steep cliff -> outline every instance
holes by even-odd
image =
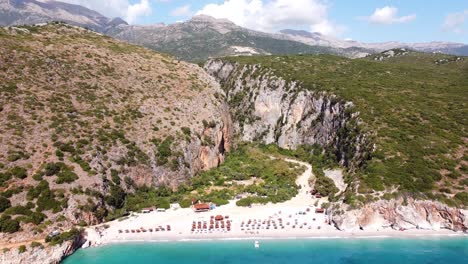
[[[0,259],[2,264],[56,264],[60,263],[63,259],[72,254],[83,245],[84,241],[81,236],[74,239],[75,240],[66,241],[59,245],[52,246],[31,248],[24,252],[20,252],[19,250],[15,248],[1,254]]]
[[[360,177],[352,174],[363,175],[363,168],[369,167],[366,162],[370,160],[376,148],[375,139],[377,135],[370,132],[353,103],[345,100],[319,87],[305,87],[302,83],[291,78],[287,81],[276,71],[256,63],[237,63],[235,59],[225,59],[223,60],[210,60],[205,65],[205,71],[216,77],[225,93],[234,122],[235,136],[244,141],[258,141],[268,144],[274,143],[283,148],[294,149],[303,144],[307,145],[318,144],[336,155],[341,164],[348,168],[350,175],[347,180],[348,188],[328,210],[330,220],[339,230],[379,229],[387,227],[397,229],[448,229],[456,231],[464,231],[468,229],[467,211],[435,201],[424,200],[403,199],[397,188],[377,191],[361,188],[362,184]],[[388,192],[393,197],[401,197],[388,201],[381,196]],[[326,76],[333,79],[334,70]],[[360,195],[363,189],[367,195]],[[299,65],[294,71],[301,70]],[[377,179],[378,185],[383,183]],[[377,168],[371,167],[374,172]]]
[[[435,230],[446,229],[466,232],[468,229],[468,210],[453,208],[439,202],[433,201],[426,201],[410,199],[398,199],[389,201],[383,200],[368,204],[358,210],[352,210],[344,212],[343,210],[329,210],[331,222],[340,230],[351,231],[362,229],[365,230],[373,230],[385,228],[391,228],[397,230],[420,229]]]
[[[294,149],[300,145],[310,145],[317,144],[333,152],[342,165],[354,169],[362,164],[369,156],[372,151],[372,145],[368,134],[361,129],[360,125],[359,113],[353,112],[353,103],[345,101],[332,94],[308,90],[296,81],[289,82],[258,65],[241,65],[221,60],[211,60],[205,66],[205,70],[219,80],[226,95],[234,121],[235,132],[243,141],[258,141],[268,144],[274,143],[283,148]]]

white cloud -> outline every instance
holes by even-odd
[[[389,6],[386,6],[382,8],[376,8],[376,9],[372,15],[363,19],[367,20],[372,23],[377,24],[389,24],[406,23],[412,21],[416,19],[416,15],[414,14],[403,16],[398,16],[398,8]]]
[[[326,0],[230,0],[226,0],[220,4],[209,4],[203,7],[197,14],[203,14],[219,18],[226,18],[241,26],[253,29],[270,32],[288,28],[301,28],[306,27],[324,34],[336,34],[343,30],[343,27],[338,26],[328,20],[328,6]]]
[[[461,12],[453,13],[449,14],[445,19],[443,26],[444,31],[451,31],[457,33],[461,33],[466,32],[468,31],[462,27],[466,26],[464,22],[468,21],[468,9]]]
[[[132,5],[129,5],[127,11],[126,17],[126,21],[130,24],[132,24],[141,16],[146,16],[151,14],[152,10],[150,5],[149,0],[141,0],[140,2]]]
[[[128,0],[60,0],[68,3],[80,5],[96,11],[108,17],[120,17],[126,20],[130,23],[135,23],[139,17],[144,16],[151,14],[152,9],[149,0],[141,0],[135,4],[131,4]],[[169,1],[167,0],[157,0],[160,1]]]
[[[174,9],[170,13],[171,16],[180,17],[187,17],[192,15],[193,13],[193,12],[190,5],[185,5]]]

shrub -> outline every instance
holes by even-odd
[[[191,132],[190,128],[186,127],[182,127],[181,129],[184,134],[188,136],[191,136]]]
[[[0,231],[6,233],[14,233],[20,230],[20,225],[18,221],[14,219],[13,218],[12,220],[10,216],[2,216],[0,219]]]
[[[7,173],[8,174],[2,173],[0,173],[0,185],[3,186],[7,181],[11,179],[11,174]]]
[[[157,152],[157,157],[160,165],[163,165],[167,163],[168,162],[168,158],[172,155],[171,146],[173,142],[174,138],[171,136],[170,136],[165,139],[165,140],[161,142],[157,148],[158,154]]]
[[[61,244],[65,241],[68,241],[76,239],[81,233],[81,231],[75,228],[74,228],[69,231],[65,232],[53,237],[48,236],[45,241],[50,245],[52,246],[56,245]]]
[[[6,209],[11,207],[11,205],[10,200],[2,196],[0,196],[0,213],[4,212]]]
[[[111,187],[110,193],[105,199],[107,204],[116,208],[122,208],[125,202],[126,194],[124,190],[121,187],[114,185],[112,186]]]
[[[78,177],[74,172],[68,169],[67,170],[63,170],[57,175],[58,177],[56,181],[57,184],[68,183],[74,182]]]
[[[317,179],[315,183],[315,189],[323,196],[328,196],[333,195],[339,191],[335,184],[334,184],[333,180],[325,176],[317,176]]]
[[[184,199],[180,201],[179,204],[181,208],[189,208],[192,204],[192,203],[190,199]]]
[[[462,202],[463,205],[468,206],[468,192],[460,192],[455,195],[455,198]]]
[[[26,252],[26,246],[25,245],[21,245],[20,247],[19,245],[18,251],[20,254]]]
[[[11,169],[10,168],[10,173],[17,178],[22,179],[23,179],[27,177],[27,171],[26,169],[21,167],[16,166]]]
[[[31,248],[41,247],[42,249],[43,245],[39,242],[34,241],[32,242],[31,243]]]
[[[120,185],[121,180],[120,179],[119,174],[118,176],[118,171],[114,169],[111,169],[111,175],[112,181],[115,183],[113,184]]]
[[[55,163],[48,163],[45,167],[45,175],[47,176],[51,176],[56,174],[61,171],[61,166],[59,164]]]
[[[57,157],[61,160],[63,160],[64,155],[62,151],[58,150],[57,149],[55,153]]]

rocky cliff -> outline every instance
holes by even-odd
[[[78,237],[75,239],[70,241],[66,241],[59,245],[53,246],[31,248],[26,251],[21,253],[17,248],[9,250],[11,251],[3,252],[0,258],[2,264],[56,264],[60,263],[63,259],[72,254],[83,245],[84,241],[82,237]]]
[[[341,210],[329,210],[331,222],[340,230],[351,231],[362,229],[365,230],[373,230],[385,228],[391,228],[397,230],[419,229],[434,230],[447,229],[455,231],[460,231],[467,232],[468,228],[468,210],[452,208],[439,202],[431,201],[425,201],[410,199],[398,199],[389,201],[383,200],[369,204],[358,210],[352,210],[345,212]]]
[[[334,153],[342,165],[346,166],[351,173],[369,160],[375,147],[370,133],[363,128],[362,121],[353,106],[353,102],[347,102],[330,93],[322,92],[317,87],[304,87],[301,83],[294,81],[287,81],[259,65],[244,65],[226,60],[211,60],[206,63],[205,70],[212,75],[220,82],[233,117],[235,135],[244,141],[258,141],[268,144],[276,144],[282,148],[293,149],[302,144],[317,144]],[[402,198],[397,200],[383,200],[366,204],[360,209],[351,210],[350,206],[340,201],[335,203],[328,212],[332,223],[340,230],[379,229],[388,227],[395,229],[448,229],[456,231],[466,231],[468,227],[468,212],[433,201],[407,200]],[[359,184],[357,178],[344,193],[355,193]]]
[[[260,141],[266,144],[274,143],[283,148],[294,149],[298,146],[304,144],[310,145],[317,144],[332,151],[343,165],[354,169],[369,157],[372,147],[369,137],[360,127],[359,113],[353,112],[353,102],[347,102],[333,95],[315,90],[307,89],[297,82],[289,82],[272,74],[272,72],[257,65],[241,65],[221,60],[211,60],[205,66],[205,70],[219,80],[225,93],[234,121],[235,132],[243,141]]]
[[[77,224],[98,224],[115,207],[123,206],[123,196],[144,185],[151,187],[163,185],[174,187],[200,172],[218,166],[224,159],[225,152],[229,150],[231,139],[231,118],[218,83],[201,68],[143,48],[125,44],[84,29],[63,25],[49,25],[40,26],[0,28],[0,99],[0,191],[7,199],[7,207],[13,208],[0,214],[15,217],[26,214],[41,213],[35,224],[24,220],[14,234],[0,231],[0,242],[11,243],[38,239],[57,229],[66,230]],[[47,219],[52,223],[33,233],[31,229]],[[116,203],[111,196],[119,198],[120,202]]]

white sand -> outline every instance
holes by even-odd
[[[323,214],[316,214],[313,204],[318,199],[312,199],[310,195],[306,193],[311,187],[302,187],[298,195],[289,201],[277,204],[256,205],[249,208],[236,206],[233,200],[227,205],[221,206],[209,212],[197,213],[190,209],[169,210],[165,212],[153,212],[145,214],[135,214],[124,220],[117,220],[87,229],[87,239],[94,245],[135,241],[174,241],[216,239],[244,239],[279,238],[316,237],[326,238],[341,237],[345,238],[362,237],[381,237],[385,236],[394,237],[442,235],[455,235],[460,234],[448,230],[438,231],[414,230],[401,232],[389,229],[384,229],[368,231],[343,232],[326,223],[327,216]],[[192,222],[206,221],[209,227],[210,217],[217,215],[228,215],[231,221],[231,231],[217,230],[198,232],[192,232]],[[311,165],[293,160],[286,160],[306,166],[307,170],[295,182],[301,186],[308,186],[308,181],[312,174]],[[171,226],[171,231],[163,231],[155,232],[154,229],[160,226],[166,228],[167,224]],[[148,230],[152,228],[153,232],[130,233],[130,230],[142,229]],[[251,223],[247,228],[247,223],[250,218],[252,223],[257,219],[257,223],[254,228]],[[306,212],[307,208],[311,211],[303,215],[298,212]],[[266,229],[268,220],[270,220],[270,228]],[[324,202],[327,198],[322,198],[320,202]],[[282,224],[280,224],[279,218],[282,218]],[[107,229],[102,227],[108,225]],[[278,229],[274,229],[275,224]],[[129,229],[129,233],[124,232]]]

